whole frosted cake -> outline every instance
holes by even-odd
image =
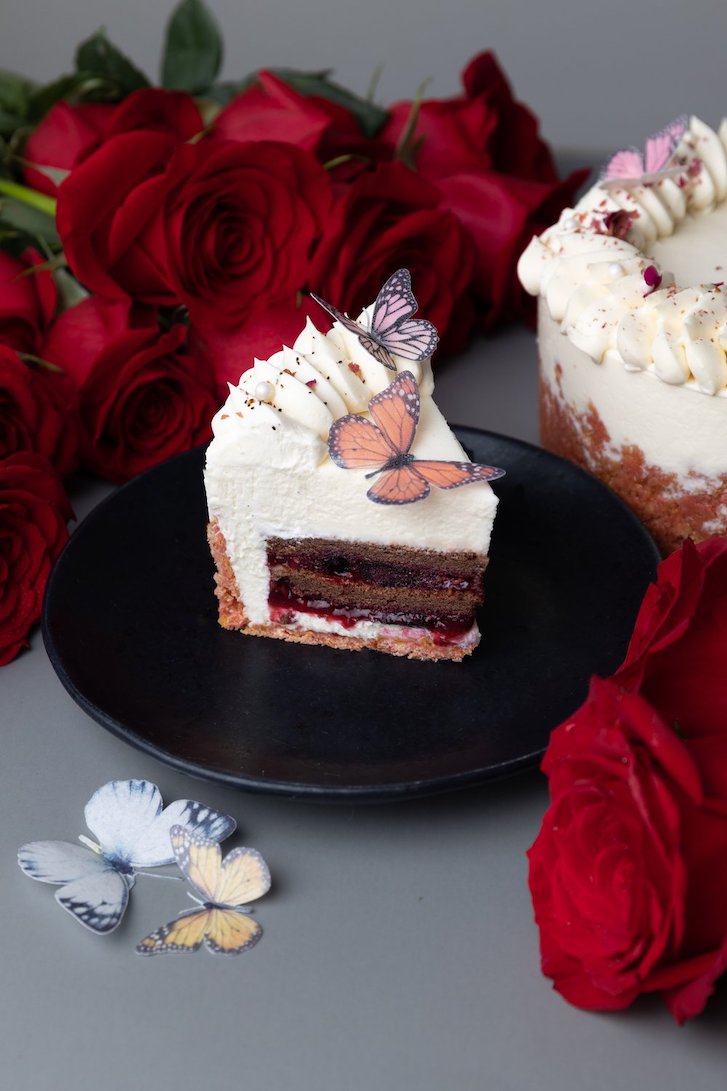
[[[647,142],[643,153],[631,149],[614,156],[601,179],[559,222],[529,244],[519,262],[519,276],[527,291],[539,297],[538,313],[542,442],[547,448],[582,465],[609,484],[647,525],[665,554],[690,536],[697,540],[727,531],[727,290],[727,122],[717,133],[696,118],[676,122]]]
[[[473,650],[480,638],[475,613],[483,598],[483,581],[497,501],[488,481],[502,472],[467,462],[467,456],[432,399],[433,381],[429,352],[437,340],[429,323],[408,317],[416,306],[405,271],[398,271],[356,323],[328,307],[338,317],[329,333],[321,333],[309,319],[295,343],[246,371],[213,421],[214,438],[207,451],[205,477],[209,514],[209,538],[216,565],[220,624],[249,634],[350,649],[370,648],[420,659],[460,659]],[[407,305],[386,305],[393,284]]]

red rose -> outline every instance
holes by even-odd
[[[34,451],[47,458],[62,476],[76,469],[78,462],[79,430],[77,398],[72,386],[66,377],[45,369],[28,365],[10,348],[0,344],[0,459],[21,451]]]
[[[724,791],[727,780],[727,732],[693,741],[681,739],[641,695],[621,691],[613,682],[594,680],[586,703],[552,735],[542,767],[550,781],[551,803],[530,853],[530,885],[540,937],[543,973],[553,978],[555,988],[570,1002],[591,1010],[623,1009],[641,993],[660,992],[678,1022],[700,1013],[727,961],[727,808]]]
[[[409,268],[420,312],[439,330],[442,351],[455,351],[464,345],[472,329],[473,311],[468,292],[474,268],[474,253],[471,241],[454,216],[441,206],[437,188],[399,163],[381,165],[374,171],[359,175],[344,195],[337,200],[312,264],[311,285],[318,294],[354,317],[374,301],[385,280],[399,267]]]
[[[92,292],[109,299],[123,299],[130,296],[145,303],[157,305],[174,305],[177,301],[167,266],[162,207],[168,186],[165,170],[179,141],[176,137],[152,131],[138,131],[118,134],[110,138],[85,161],[73,171],[60,188],[56,216],[57,227],[68,263],[76,277]]]
[[[51,332],[45,351],[48,358],[63,367],[79,389],[82,425],[82,453],[85,467],[119,483],[169,457],[205,441],[210,435],[210,421],[218,406],[212,380],[202,362],[186,350],[187,329],[177,324],[165,333],[148,324],[130,327],[128,306],[90,298],[60,315]]]
[[[727,673],[725,669],[725,652],[727,648],[727,538],[714,538],[695,545],[687,539],[682,548],[659,564],[657,582],[649,587],[639,612],[624,663],[615,676],[618,683],[625,688],[638,689],[660,712],[665,719],[688,737],[727,733]]]
[[[219,140],[182,146],[176,151],[168,172],[170,190],[163,216],[167,242],[168,268],[178,297],[188,308],[192,323],[201,329],[234,329],[261,306],[287,299],[306,284],[311,253],[330,206],[330,182],[325,171],[310,154],[289,144],[262,141],[246,143]]]
[[[315,153],[320,152],[319,158],[323,159],[334,154],[337,147],[361,144],[363,140],[361,131],[354,117],[347,109],[319,96],[308,96],[301,94],[271,72],[259,71],[252,85],[238,96],[216,116],[211,129],[211,137],[239,141],[264,140],[290,143]]]
[[[548,182],[557,181],[557,174],[549,148],[539,135],[537,119],[527,107],[515,101],[509,84],[493,53],[488,51],[475,56],[461,75],[466,94],[443,100],[424,100],[416,106],[410,100],[394,105],[380,139],[394,149],[398,144],[415,108],[417,112],[415,133],[417,170],[429,178],[447,177],[456,174],[490,170],[527,179]]]
[[[0,460],[0,666],[10,662],[27,643],[29,629],[39,620],[45,586],[53,563],[68,537],[67,522],[73,514],[59,478],[47,460],[35,452],[21,452]]]
[[[0,248],[0,344],[8,345],[21,352],[37,355],[46,329],[54,315],[57,303],[57,294],[52,275],[48,270],[32,272],[28,271],[46,260],[36,249],[26,248],[20,260]]]
[[[112,135],[142,129],[155,131],[176,137],[178,141],[186,141],[202,131],[204,124],[198,108],[191,95],[155,88],[147,88],[131,93],[119,105],[56,103],[31,133],[25,147],[24,157],[27,163],[51,169],[50,173],[27,165],[24,172],[27,185],[57,197],[59,183],[66,172],[71,171],[86,159]]]
[[[58,185],[66,173],[82,161],[103,142],[115,107],[107,104],[85,104],[73,105],[62,101],[55,104],[32,131],[25,145],[24,158],[27,164],[24,170],[24,180],[28,186],[55,197],[58,191]],[[50,168],[50,172],[38,169],[34,166]]]

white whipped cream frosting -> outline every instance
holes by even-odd
[[[366,471],[341,469],[328,456],[327,437],[333,420],[350,413],[366,413],[370,399],[387,387],[396,376],[363,348],[358,337],[338,323],[325,335],[309,320],[291,349],[286,347],[244,373],[211,423],[214,437],[206,453],[205,482],[210,519],[216,519],[225,538],[228,555],[250,624],[265,624],[269,622],[266,541],[269,537],[294,538],[317,537],[394,544],[444,551],[457,549],[487,554],[497,499],[486,481],[448,491],[433,488],[427,499],[406,505],[381,505],[368,500]],[[431,360],[415,363],[397,359],[398,371],[411,370],[418,382],[421,401],[420,420],[411,450],[416,457],[462,460],[468,458],[432,399],[433,383]]]
[[[526,290],[537,297],[570,342],[593,360],[619,362],[625,369],[645,371],[666,384],[685,386],[709,396],[727,396],[727,291],[720,281],[727,280],[727,120],[717,133],[693,116],[674,157],[680,173],[648,185],[598,183],[571,209],[565,209],[557,223],[529,243],[520,260],[517,272]],[[651,290],[643,274],[653,264],[662,277],[658,290]],[[608,234],[607,216],[622,212],[620,235]]]

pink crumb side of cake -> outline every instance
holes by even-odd
[[[649,464],[638,446],[630,445],[622,447],[615,458],[610,436],[595,406],[590,402],[586,410],[578,414],[541,376],[539,405],[541,442],[546,449],[577,464],[600,479],[621,497],[651,533],[664,556],[678,548],[688,536],[698,542],[716,533],[727,533],[727,519],[719,520],[718,512],[727,510],[727,477],[723,477],[715,488],[705,488],[697,476],[693,474],[693,488],[685,489],[678,476]],[[556,365],[555,374],[557,383],[562,373],[561,365]]]

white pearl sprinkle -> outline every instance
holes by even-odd
[[[568,217],[563,221],[562,225],[564,229],[569,231],[576,230],[578,226],[577,220],[572,217]]]
[[[625,272],[624,266],[620,263],[614,262],[610,264],[608,269],[609,275],[615,278],[623,276]]]
[[[262,402],[270,402],[274,396],[275,388],[271,382],[267,381],[262,381],[257,383],[254,390],[254,395],[256,399]]]

